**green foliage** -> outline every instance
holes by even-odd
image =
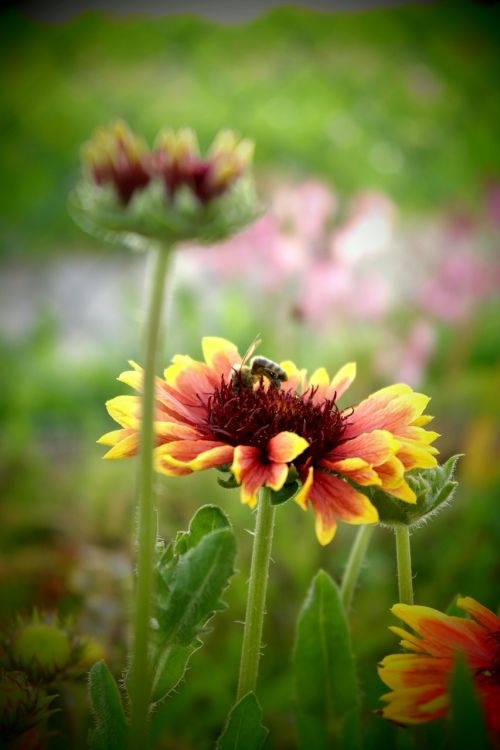
[[[262,725],[262,709],[254,693],[250,691],[232,708],[223,732],[217,743],[217,750],[260,750],[268,734],[268,730]]]
[[[119,690],[113,677],[104,661],[99,661],[91,668],[89,678],[89,686],[90,698],[96,721],[96,726],[91,735],[91,750],[123,750],[127,744],[127,726]]]
[[[288,482],[278,491],[270,490],[269,494],[270,500],[271,505],[280,505],[285,503],[289,500],[293,498],[298,492],[301,486],[299,481],[295,480]]]
[[[300,747],[306,750],[324,750],[337,744],[340,748],[359,748],[359,731],[358,722],[359,700],[357,683],[348,627],[338,588],[327,573],[321,570],[314,578],[299,616],[293,662],[296,697],[296,709]]]
[[[191,655],[202,645],[199,637],[207,628],[207,624],[216,611],[225,608],[221,597],[233,574],[236,551],[236,542],[228,520],[221,510],[215,506],[206,505],[199,509],[193,518],[187,532],[180,532],[173,543],[166,547],[159,545],[157,550],[156,585],[153,614],[157,625],[153,639],[151,662],[154,666],[153,687],[153,701],[157,702],[167,696],[182,678]]]
[[[0,738],[6,741],[18,737],[29,729],[45,722],[56,710],[50,707],[56,696],[46,694],[45,690],[30,683],[26,674],[16,670],[10,671],[0,668]]]
[[[81,235],[67,217],[61,196],[74,184],[79,148],[95,127],[122,116],[151,136],[163,125],[195,127],[206,144],[222,125],[228,125],[257,141],[257,167],[317,175],[332,181],[345,194],[371,186],[392,193],[406,208],[430,207],[454,200],[469,203],[482,188],[484,175],[498,176],[500,169],[495,122],[499,120],[499,103],[490,94],[500,74],[495,31],[499,23],[498,9],[446,2],[372,10],[366,13],[315,13],[303,8],[278,8],[250,23],[233,26],[217,25],[199,17],[182,15],[128,20],[86,13],[65,24],[40,25],[13,13],[2,13],[0,53],[4,69],[10,69],[9,83],[0,94],[0,108],[6,114],[0,140],[0,156],[8,189],[3,197],[6,221],[2,239],[6,251],[32,252],[33,243],[53,250],[82,243]],[[456,125],[467,120],[467,129]]]
[[[379,512],[380,523],[389,527],[405,525],[410,526],[417,526],[423,523],[449,503],[452,499],[458,484],[453,478],[456,466],[460,455],[456,455],[449,458],[443,465],[430,469],[417,469],[407,473],[406,478],[409,486],[415,492],[417,500],[415,504],[406,503],[377,488],[371,488],[367,490],[371,500]]]
[[[486,731],[483,712],[480,704],[472,675],[463,658],[457,658],[451,680],[450,744],[448,746],[454,750],[468,750],[472,748],[483,750],[489,747]]]

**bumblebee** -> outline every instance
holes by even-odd
[[[246,387],[252,387],[254,383],[265,377],[273,388],[280,388],[281,384],[289,379],[287,374],[280,365],[269,359],[263,356],[252,356],[248,364],[244,364],[251,355],[260,341],[256,339],[249,348],[242,360],[241,364],[234,366],[231,380],[233,389],[238,390],[241,386]]]

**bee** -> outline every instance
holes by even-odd
[[[259,337],[256,337],[248,349],[243,358],[241,364],[234,366],[231,381],[234,390],[239,390],[241,386],[246,387],[252,387],[254,383],[265,377],[273,388],[280,388],[282,383],[288,380],[287,374],[280,365],[269,359],[263,356],[252,356],[256,348],[260,343]]]

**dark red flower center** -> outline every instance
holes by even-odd
[[[339,410],[333,398],[315,404],[313,399],[317,389],[311,388],[301,395],[294,392],[272,387],[266,388],[262,378],[256,388],[244,386],[241,382],[235,386],[222,378],[220,383],[208,400],[205,428],[207,437],[211,437],[234,446],[246,445],[258,448],[266,459],[269,440],[280,432],[289,431],[304,437],[311,445],[294,461],[300,471],[326,454],[341,442],[347,418],[351,412],[344,413]]]

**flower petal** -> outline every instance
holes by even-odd
[[[241,357],[236,346],[231,342],[223,338],[215,337],[204,337],[202,340],[202,348],[204,359],[210,369],[227,378],[231,371],[232,367],[236,364],[241,362]]]
[[[344,365],[334,376],[329,386],[326,396],[326,398],[333,398],[333,395],[336,394],[336,399],[342,398],[341,397],[353,382],[356,376],[356,362],[351,362]]]
[[[304,438],[292,432],[284,431],[274,436],[268,443],[268,456],[271,461],[285,464],[291,462],[309,446],[309,442]]]
[[[457,599],[457,606],[465,611],[470,615],[475,618],[475,620],[494,632],[500,631],[500,618],[490,610],[471,597],[461,597]]]
[[[288,476],[288,467],[286,463],[279,463],[272,461],[263,461],[261,451],[251,446],[237,446],[234,450],[233,462],[231,469],[236,479],[241,485],[241,494],[242,502],[248,504],[252,507],[256,504],[258,491],[262,486],[267,486],[276,491],[282,488]]]
[[[128,434],[121,440],[114,445],[103,457],[105,459],[120,459],[130,457],[137,454],[139,445],[139,433],[136,431],[132,431],[124,430],[123,432]]]

